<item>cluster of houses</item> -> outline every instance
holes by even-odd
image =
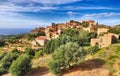
[[[118,42],[119,38],[119,35],[113,33],[109,33],[108,30],[110,29],[106,28],[98,28],[97,35],[98,35],[97,38],[95,38],[91,39],[91,46],[96,46],[96,45],[100,48],[108,47],[109,46],[113,43],[114,43]],[[101,37],[101,35],[102,35],[102,36]]]
[[[106,47],[112,44],[112,40],[113,40],[117,41],[119,38],[119,36],[115,34],[109,33],[107,33],[108,31],[110,29],[104,28],[97,28],[97,30],[94,28],[99,25],[94,21],[92,20],[82,21],[78,21],[70,20],[69,22],[63,23],[58,24],[52,23],[52,25],[47,27],[47,28],[44,29],[44,31],[46,35],[47,36],[40,36],[34,39],[36,40],[32,41],[32,44],[35,45],[38,43],[39,45],[43,46],[47,43],[46,42],[52,39],[55,39],[59,37],[63,31],[64,29],[71,28],[82,29],[89,32],[97,32],[98,35],[98,37],[93,39],[91,39],[91,46],[93,46],[97,45],[101,48]],[[89,25],[85,27],[81,25],[84,23],[86,23]],[[99,35],[103,34],[103,36],[99,36]],[[107,34],[105,34],[104,33],[105,33]]]

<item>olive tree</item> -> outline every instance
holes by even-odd
[[[31,63],[30,65],[31,61],[31,60],[29,56],[30,55],[23,54],[17,58],[12,64],[10,67],[10,72],[12,75],[13,76],[22,76],[31,69]]]
[[[49,68],[53,73],[57,75],[61,73],[62,70],[64,70],[68,69],[73,66],[78,64],[84,60],[86,53],[81,47],[80,48],[78,44],[73,42],[70,42],[64,45],[62,45],[57,49],[56,49],[52,56],[52,59],[49,64]]]

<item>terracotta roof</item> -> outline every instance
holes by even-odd
[[[37,40],[43,40],[47,39],[46,36],[40,36],[35,39]]]
[[[95,22],[93,20],[89,20],[88,22]]]

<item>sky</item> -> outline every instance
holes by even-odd
[[[85,20],[94,20],[100,24],[111,25],[115,25],[120,24],[120,0],[0,0],[0,28],[34,28],[44,26],[42,27],[48,26],[52,23],[62,23],[66,22],[70,20],[78,20],[76,21]]]

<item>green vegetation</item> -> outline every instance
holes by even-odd
[[[10,72],[12,75],[13,76],[22,76],[31,69],[31,60],[29,56],[25,54],[22,55],[17,58],[17,60],[15,60],[12,64],[10,68]]]
[[[1,57],[0,64],[0,75],[1,75],[8,72],[10,66],[15,59],[16,61],[16,59],[20,54],[16,52],[12,52],[8,53],[2,53],[0,56]],[[4,55],[4,56],[3,57],[3,55]]]
[[[41,50],[37,50],[35,53],[35,58],[38,58],[43,56],[43,51]]]
[[[45,36],[45,32],[39,32],[35,33],[31,33],[27,34],[28,40],[32,40],[39,36]]]
[[[120,26],[118,25],[119,26],[115,26],[111,28],[110,28],[109,32],[113,33],[118,34],[120,35]]]
[[[116,44],[114,44],[106,48],[104,48],[100,50],[95,54],[94,53],[92,58],[98,58],[104,60],[106,62],[103,67],[110,70],[111,73],[114,73],[112,74],[116,76],[118,74],[119,75],[120,70],[119,66],[120,68],[120,55],[119,57],[120,51],[120,43]]]
[[[84,46],[89,43],[91,38],[95,38],[97,36],[96,33],[92,32],[94,33],[89,33],[83,30],[71,29],[65,29],[61,36],[59,38],[51,40],[48,42],[47,43],[44,48],[44,53],[49,54],[53,53],[56,49],[62,45],[67,43],[70,42],[75,42],[79,44],[80,46]]]
[[[35,54],[34,50],[31,48],[26,48],[25,50],[25,54],[30,55],[28,56],[33,57]]]
[[[82,25],[84,27],[88,27],[89,25],[89,23],[88,22],[84,22],[79,24]]]
[[[5,41],[4,40],[0,40],[0,47],[4,46],[5,45]]]
[[[66,70],[73,66],[78,64],[84,60],[86,54],[85,50],[84,50],[80,47],[79,46],[77,43],[70,42],[64,45],[61,45],[59,48],[55,50],[54,54],[52,55],[52,59],[50,63],[49,64],[49,68],[54,74],[59,75],[61,74],[62,70]]]

